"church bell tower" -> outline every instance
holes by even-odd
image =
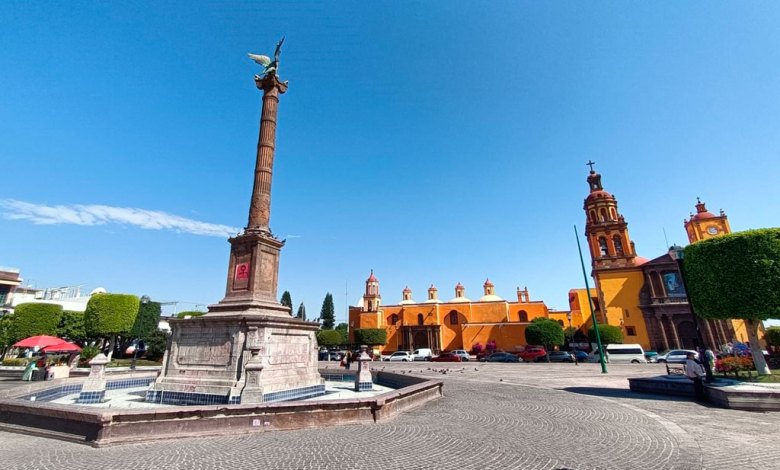
[[[689,219],[684,221],[684,226],[690,243],[694,243],[706,239],[725,234],[731,233],[731,231],[727,216],[721,209],[719,215],[715,215],[707,211],[705,204],[697,197],[696,214],[691,214]]]

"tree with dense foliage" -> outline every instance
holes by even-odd
[[[775,350],[780,347],[780,326],[773,326],[766,329],[765,336],[766,341],[768,345],[773,347]]]
[[[684,248],[683,273],[687,285],[689,299],[696,316],[707,319],[729,319],[736,318],[744,320],[755,365],[759,375],[771,374],[764,358],[758,336],[758,327],[764,319],[780,319],[780,228],[745,231],[724,235],[697,242]]]
[[[140,302],[138,296],[127,294],[116,294],[102,293],[93,295],[88,302],[84,315],[85,327],[88,336],[109,339],[109,359],[113,356],[117,336],[126,335],[131,331],[138,313]]]
[[[306,321],[306,311],[305,306],[303,302],[302,301],[297,310],[296,318]]]
[[[341,333],[343,339],[342,343],[344,343],[345,344],[349,342],[349,336],[348,327],[347,323],[346,323],[341,322],[333,329]]]
[[[605,324],[598,324],[599,335],[602,345],[615,344],[623,344],[623,336],[622,329],[617,326]],[[591,343],[596,343],[597,341],[595,331],[592,327],[588,329],[588,338]]]
[[[183,311],[177,313],[176,316],[177,319],[183,319],[186,317],[198,317],[206,314],[208,312],[198,311]]]
[[[335,312],[332,294],[328,292],[324,298],[320,314],[320,317],[322,324],[321,328],[324,330],[333,330],[335,323]]]
[[[164,331],[158,329],[153,332],[145,339],[146,349],[146,359],[153,361],[158,361],[162,359],[167,347],[170,334]]]
[[[12,344],[28,337],[39,335],[45,335],[56,336],[58,327],[63,313],[63,309],[61,305],[46,303],[38,303],[34,302],[21,304],[15,307],[14,315],[12,314],[9,335],[10,343]]]
[[[12,315],[5,314],[7,315],[0,316],[0,353],[0,357],[4,357],[7,350],[11,343],[11,322]]]
[[[83,343],[87,338],[84,322],[84,312],[77,311],[63,310],[57,332],[57,336],[72,342]]]
[[[554,346],[563,346],[565,339],[563,329],[557,321],[547,318],[539,317],[532,320],[525,330],[525,337],[527,344],[534,345],[543,345],[548,351],[552,350]]]
[[[137,316],[130,333],[131,337],[145,340],[153,333],[158,330],[161,313],[161,303],[148,300],[144,297],[144,301],[140,302]]]
[[[288,307],[292,312],[293,303],[289,291],[284,291],[281,297],[280,303],[284,306]]]
[[[343,343],[343,339],[341,333],[338,331],[330,329],[332,330],[319,330],[316,334],[319,345],[328,347],[342,345]]]
[[[355,329],[355,344],[362,345],[373,346],[386,344],[387,340],[387,331],[383,328],[364,328],[364,329]]]

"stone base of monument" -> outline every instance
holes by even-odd
[[[266,315],[250,309],[240,312],[230,312],[212,307],[210,313],[203,316],[184,320],[172,320],[173,333],[170,346],[165,355],[160,376],[147,394],[146,401],[171,404],[215,404],[262,403],[300,399],[325,394],[325,385],[317,369],[317,343],[315,333],[320,325],[276,314]]]

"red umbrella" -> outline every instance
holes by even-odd
[[[40,349],[45,353],[62,352],[80,352],[81,348],[75,344],[68,342],[63,342],[58,344],[46,346]]]
[[[26,338],[18,342],[13,345],[14,347],[29,348],[40,347],[42,348],[47,346],[56,345],[66,342],[64,340],[56,337],[44,335],[39,335]]]

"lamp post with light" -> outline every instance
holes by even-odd
[[[680,277],[687,297],[689,309],[692,317],[697,337],[697,343],[696,348],[699,355],[699,359],[704,365],[706,376],[706,381],[709,383],[714,380],[709,361],[705,353],[706,349],[705,344],[701,330],[699,319],[695,312],[691,301],[686,279],[684,273],[684,248],[677,245],[670,247],[668,253],[672,259],[676,262],[680,273]]]

